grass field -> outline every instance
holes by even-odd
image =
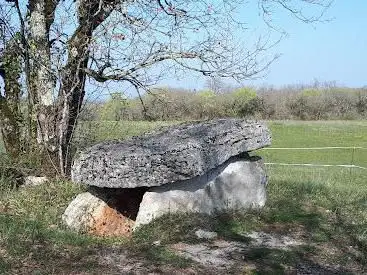
[[[305,244],[294,249],[282,250],[274,248],[252,249],[242,256],[243,260],[238,263],[239,267],[247,265],[252,267],[248,274],[284,274],[299,263],[307,263],[319,266],[338,266],[344,270],[343,274],[362,274],[367,266],[367,171],[355,168],[325,167],[309,167],[277,166],[267,166],[269,177],[267,206],[261,212],[237,213],[229,216],[212,218],[192,216],[175,216],[165,217],[138,231],[132,240],[95,238],[76,234],[66,230],[60,222],[60,216],[68,203],[76,194],[83,191],[83,187],[64,182],[53,182],[43,187],[7,191],[0,194],[0,273],[48,274],[91,273],[97,274],[114,272],[112,268],[99,264],[96,260],[97,251],[118,246],[122,249],[127,249],[140,259],[152,263],[157,267],[170,266],[175,269],[189,266],[195,270],[200,270],[195,264],[174,254],[168,249],[168,245],[182,241],[191,241],[195,228],[205,228],[216,231],[223,240],[245,241],[242,234],[254,230],[296,236]],[[273,147],[310,147],[351,146],[367,148],[367,121],[285,122],[275,121],[269,123],[273,136]],[[266,162],[330,164],[352,164],[367,167],[367,151],[360,149],[338,149],[336,150],[262,150],[256,153],[262,155]],[[96,127],[89,126],[98,133],[88,133],[91,143],[107,137],[112,139],[140,134],[140,132],[153,129],[157,124],[123,122],[125,123],[105,122]],[[156,248],[150,244],[158,239],[162,241],[162,246]]]
[[[291,121],[289,122],[269,122],[273,137],[272,147],[277,148],[281,147],[286,148],[303,147],[307,148],[318,147],[364,147],[364,149],[341,149],[319,150],[263,150],[262,154],[267,162],[305,163],[326,164],[352,164],[367,167],[367,122],[363,121],[328,121],[298,122]]]

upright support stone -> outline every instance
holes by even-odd
[[[135,225],[135,228],[148,223],[157,218],[165,214],[186,213],[199,213],[212,214],[226,212],[231,212],[245,209],[258,208],[265,206],[267,178],[261,158],[255,157],[250,159],[237,158],[233,158],[222,165],[210,171],[206,174],[189,180],[150,188],[144,195],[139,210]]]
[[[81,233],[89,233],[102,236],[129,236],[132,232],[132,228],[134,224],[133,220],[123,215],[118,210],[111,207],[104,201],[96,196],[88,192],[80,194],[69,204],[62,217],[63,221],[69,228]]]

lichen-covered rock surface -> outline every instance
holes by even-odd
[[[106,142],[98,144],[81,154],[74,164],[72,170],[72,178],[74,182],[78,182],[93,186],[113,188],[129,188],[157,186],[189,179],[203,175],[210,170],[219,166],[234,156],[270,145],[271,139],[269,130],[263,123],[238,119],[221,119],[212,121],[183,124],[169,127],[158,133],[153,133],[123,141]]]

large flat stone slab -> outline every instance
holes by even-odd
[[[224,163],[231,157],[266,146],[270,145],[271,139],[269,130],[263,123],[238,119],[220,119],[211,121],[176,125],[159,132],[121,142],[105,142],[94,146],[80,155],[75,161],[72,170],[72,178],[74,182],[78,182],[93,186],[113,188],[129,188],[158,186],[179,181],[187,180],[202,175]]]
[[[144,194],[135,223],[135,228],[143,224],[147,224],[153,220],[165,214],[176,213],[188,213],[192,212],[210,214],[217,212],[230,212],[234,210],[257,208],[264,206],[266,199],[266,190],[267,178],[262,159],[258,157],[254,157],[247,159],[243,159],[235,157],[204,175],[189,180],[151,188]]]

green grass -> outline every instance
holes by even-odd
[[[367,121],[314,121],[310,122],[290,121],[283,122],[277,121],[268,123],[271,129],[273,140],[271,148],[286,148],[303,147],[307,148],[318,147],[363,147],[366,149],[338,149],[316,150],[270,150],[266,149],[260,151],[266,162],[302,163],[325,164],[352,164],[367,167]]]
[[[66,182],[62,182],[54,181],[38,187],[2,190],[0,194],[0,274],[8,272],[12,274],[30,274],[30,270],[35,274],[59,274],[63,272],[85,270],[96,266],[95,262],[87,257],[90,254],[95,253],[94,248],[102,242],[94,237],[76,234],[65,229],[61,222],[61,215],[68,203],[74,196],[82,191],[83,187]]]
[[[51,227],[60,224],[60,220],[59,218],[68,204],[68,201],[72,200],[77,194],[83,192],[86,188],[80,185],[76,185],[66,181],[50,181],[46,185],[31,187],[33,188],[24,188],[3,190],[0,194],[0,207],[4,210],[0,212],[10,213],[15,217],[22,217],[31,220],[41,221],[47,227]]]
[[[54,274],[71,272],[104,273],[113,272],[98,264],[95,259],[98,249],[117,245],[146,260],[162,266],[168,265],[179,268],[192,266],[192,262],[177,256],[166,245],[182,241],[193,243],[201,242],[194,237],[195,230],[199,228],[217,231],[220,238],[247,243],[250,239],[243,234],[255,230],[283,234],[296,234],[305,242],[304,246],[285,251],[280,249],[262,248],[249,249],[242,257],[246,263],[251,263],[254,268],[251,274],[282,274],[300,262],[314,263],[319,265],[338,264],[349,270],[361,270],[367,263],[367,171],[355,168],[319,167],[266,166],[269,177],[268,200],[265,208],[259,211],[209,217],[204,215],[171,215],[159,219],[137,231],[132,240],[96,238],[76,234],[67,230],[61,223],[61,215],[67,205],[75,195],[83,191],[83,187],[66,182],[52,182],[40,187],[12,189],[10,184],[0,191],[0,273],[15,273]],[[273,136],[273,147],[367,146],[367,121],[285,122],[274,121],[269,123]],[[341,149],[323,151],[263,150],[255,153],[264,156],[266,162],[345,164],[351,163],[362,166],[367,166],[367,153],[355,149],[352,163],[352,151]],[[128,122],[100,122],[92,127],[84,125],[81,132],[86,133],[91,137],[89,145],[104,139],[121,139],[152,130],[157,126],[164,126],[172,123]],[[155,247],[152,242],[161,240],[161,246]]]
[[[300,227],[305,235],[308,244],[314,248],[313,254],[305,253],[303,257],[315,259],[325,263],[346,265],[351,262],[358,266],[367,266],[367,170],[354,168],[278,166],[267,166],[269,178],[269,198],[265,209],[259,216],[263,224],[262,228],[282,227],[286,230],[296,230]],[[339,146],[367,148],[367,121],[356,121],[298,122],[290,121],[288,122],[269,122],[273,137],[272,147],[330,147]],[[305,150],[264,150],[260,151],[266,162],[329,164],[352,164],[367,167],[367,149]],[[352,253],[350,247],[356,248]]]

